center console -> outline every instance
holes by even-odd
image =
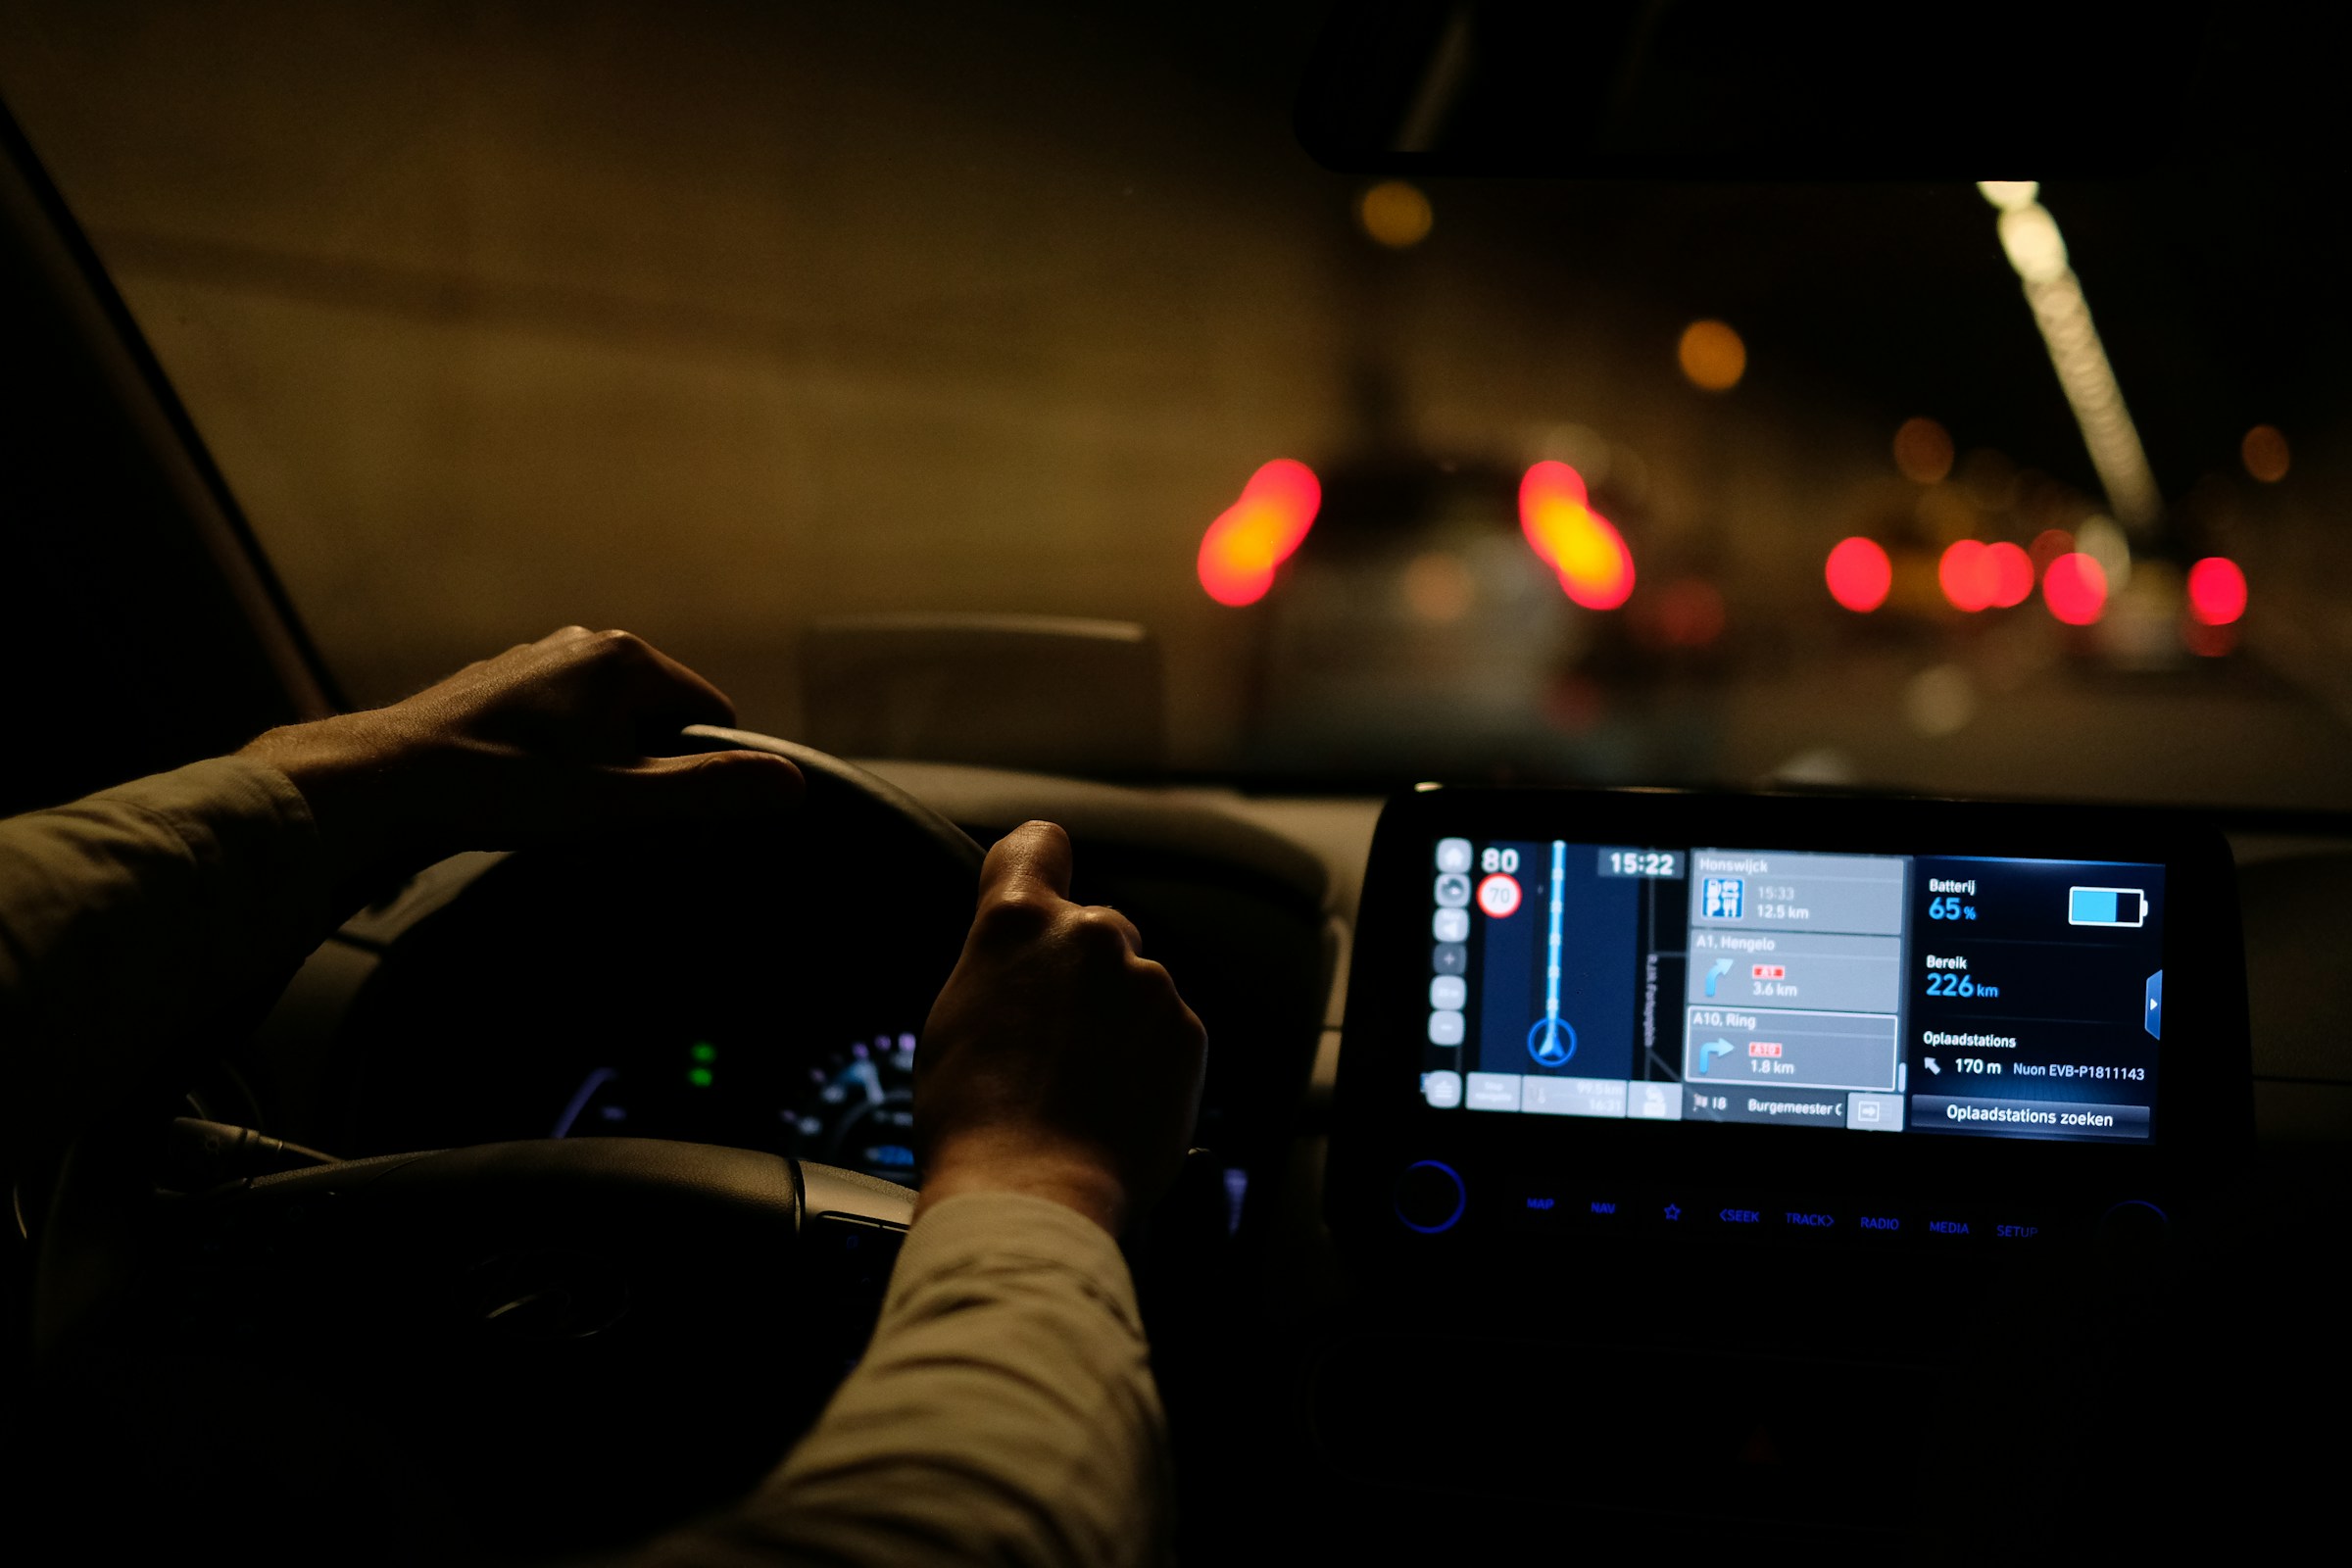
[[[2221,835],[2180,816],[2123,808],[1629,793],[1430,789],[1393,800],[1375,835],[1357,930],[1326,1190],[1333,1232],[1359,1259],[1539,1258],[1605,1238],[1660,1249],[1715,1245],[2040,1255],[2103,1236],[2158,1236],[2249,1146],[2251,1117],[2242,953],[2230,858]]]

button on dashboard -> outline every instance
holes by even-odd
[[[1842,1240],[1852,1228],[1846,1216],[1837,1208],[1811,1202],[1788,1202],[1776,1206],[1770,1217],[1776,1232],[1791,1240],[1815,1243]]]
[[[1583,1204],[1584,1222],[1588,1228],[1602,1231],[1626,1231],[1637,1227],[1642,1217],[1642,1205],[1622,1200],[1621,1195],[1586,1198]]]
[[[1508,1203],[1508,1220],[1513,1229],[1540,1234],[1557,1233],[1572,1228],[1575,1212],[1572,1199],[1564,1189],[1552,1185],[1523,1184],[1512,1191]]]
[[[1725,1233],[1757,1236],[1764,1234],[1767,1223],[1768,1209],[1745,1199],[1716,1204],[1707,1211],[1707,1217],[1713,1228]]]
[[[1395,1207],[1398,1218],[1407,1228],[1422,1234],[1438,1234],[1451,1229],[1461,1218],[1467,1207],[1466,1187],[1459,1173],[1440,1160],[1426,1159],[1409,1164],[1398,1176],[1395,1194]]]
[[[1511,1173],[1492,1180],[1479,1223],[1528,1239],[1567,1244],[1609,1236],[1653,1241],[1716,1239],[1781,1248],[1968,1251],[2021,1249],[2049,1251],[2072,1240],[2074,1231],[2037,1203],[2015,1206],[1968,1201],[1873,1201],[1829,1194],[1713,1193],[1601,1186],[1572,1175],[1556,1182],[1540,1174]],[[1396,1214],[1407,1228],[1433,1235],[1454,1228],[1467,1208],[1466,1185],[1460,1173],[1442,1161],[1426,1160],[1404,1167],[1396,1183]],[[2154,1214],[2134,1205],[2125,1211],[2127,1222]]]

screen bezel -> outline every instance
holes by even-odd
[[[1326,1215],[1341,1234],[1396,1235],[1395,1179],[1413,1160],[1439,1159],[1491,1186],[1498,1173],[1545,1169],[1567,1178],[1640,1186],[1666,1182],[1912,1200],[1951,1197],[2083,1210],[2133,1198],[2178,1200],[2208,1185],[2251,1140],[2251,1072],[2234,865],[2225,837],[2191,814],[2136,808],[1664,792],[1441,788],[1394,797],[1375,831],[1355,930],[1327,1169]],[[1418,1093],[1426,1004],[1429,863],[1438,838],[1529,839],[1684,851],[1707,846],[1788,851],[2162,863],[2166,869],[2165,1035],[2158,1047],[2154,1137],[2146,1146],[1984,1136],[1856,1135],[1825,1128],[1556,1117],[1431,1108]],[[1492,1232],[1492,1208],[1473,1198],[1448,1237]]]

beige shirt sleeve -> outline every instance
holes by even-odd
[[[283,978],[329,929],[329,899],[322,853],[303,796],[282,773],[248,759],[225,758],[192,764],[56,808],[0,821],[0,1158],[64,1141],[106,1097],[131,1085],[197,1022]]]
[[[772,1565],[1143,1565],[1165,1560],[1170,1491],[1165,1424],[1127,1268],[1113,1241],[1089,1219],[1046,1200],[1010,1195],[965,1195],[927,1210],[906,1240],[869,1350],[809,1434],[766,1483],[734,1513],[661,1541],[631,1561],[634,1568],[768,1568]]]

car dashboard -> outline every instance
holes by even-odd
[[[269,1124],[346,1157],[506,1140],[605,1136],[662,1138],[766,1151],[907,1183],[913,1177],[910,1097],[914,1046],[937,983],[933,969],[890,963],[906,918],[960,927],[969,907],[912,910],[893,891],[894,868],[831,864],[810,878],[798,862],[717,847],[621,843],[554,854],[459,856],[352,920],[303,971],[256,1041],[251,1080]],[[1345,920],[1333,898],[1347,886],[1314,851],[1223,802],[962,766],[877,763],[874,770],[933,805],[984,843],[1035,815],[1064,822],[1077,844],[1073,898],[1127,911],[1210,1029],[1213,1047],[1197,1142],[1222,1161],[1236,1215],[1252,1176],[1276,1158],[1306,1100],[1345,954]],[[1373,812],[1348,802],[1329,808],[1349,832]]]
[[[2254,1147],[2157,1253],[2089,1245],[2028,1264],[1984,1250],[1888,1268],[1865,1250],[1735,1246],[1662,1251],[1576,1238],[1535,1269],[1468,1257],[1400,1272],[1334,1235],[1324,1193],[1357,907],[1381,802],[1117,786],[960,765],[877,761],[871,768],[985,841],[1033,816],[1062,821],[1075,843],[1075,897],[1126,910],[1205,1023],[1212,1048],[1199,1141],[1207,1172],[1131,1249],[1174,1426],[1189,1553],[1223,1557],[1325,1546],[1554,1539],[1561,1508],[1596,1541],[1639,1542],[1659,1528],[1729,1540],[1755,1529],[1833,1544],[1928,1537],[1969,1547],[2000,1539],[2001,1510],[1960,1498],[1985,1446],[2007,1455],[2034,1499],[2010,1511],[2040,1531],[2096,1519],[2127,1537],[2249,1494],[2290,1507],[2299,1408],[2342,1394],[2341,1370],[2304,1366],[2275,1314],[2313,1308],[2325,1274],[2308,1246],[2352,1131],[2352,1063],[2328,1020],[2329,957],[2347,934],[2342,841],[2255,833],[2232,838],[2250,986]],[[890,946],[890,889],[865,902],[687,856],[668,848],[635,858],[604,853],[500,889],[520,858],[460,857],[356,919],[299,976],[242,1063],[263,1124],[348,1156],[510,1139],[648,1136],[764,1150],[908,1181],[910,1059],[930,993],[908,975],[841,956]],[[2197,1447],[2209,1491],[2181,1483],[2183,1445],[2218,1421],[2244,1435],[2224,1463]],[[1992,1378],[2056,1384],[2062,1395],[1990,1401],[1958,1394]],[[1864,1355],[1826,1329],[1859,1313],[1892,1326]],[[846,945],[810,937],[810,919],[846,929]],[[2048,1399],[2097,1418],[2054,1421]]]

